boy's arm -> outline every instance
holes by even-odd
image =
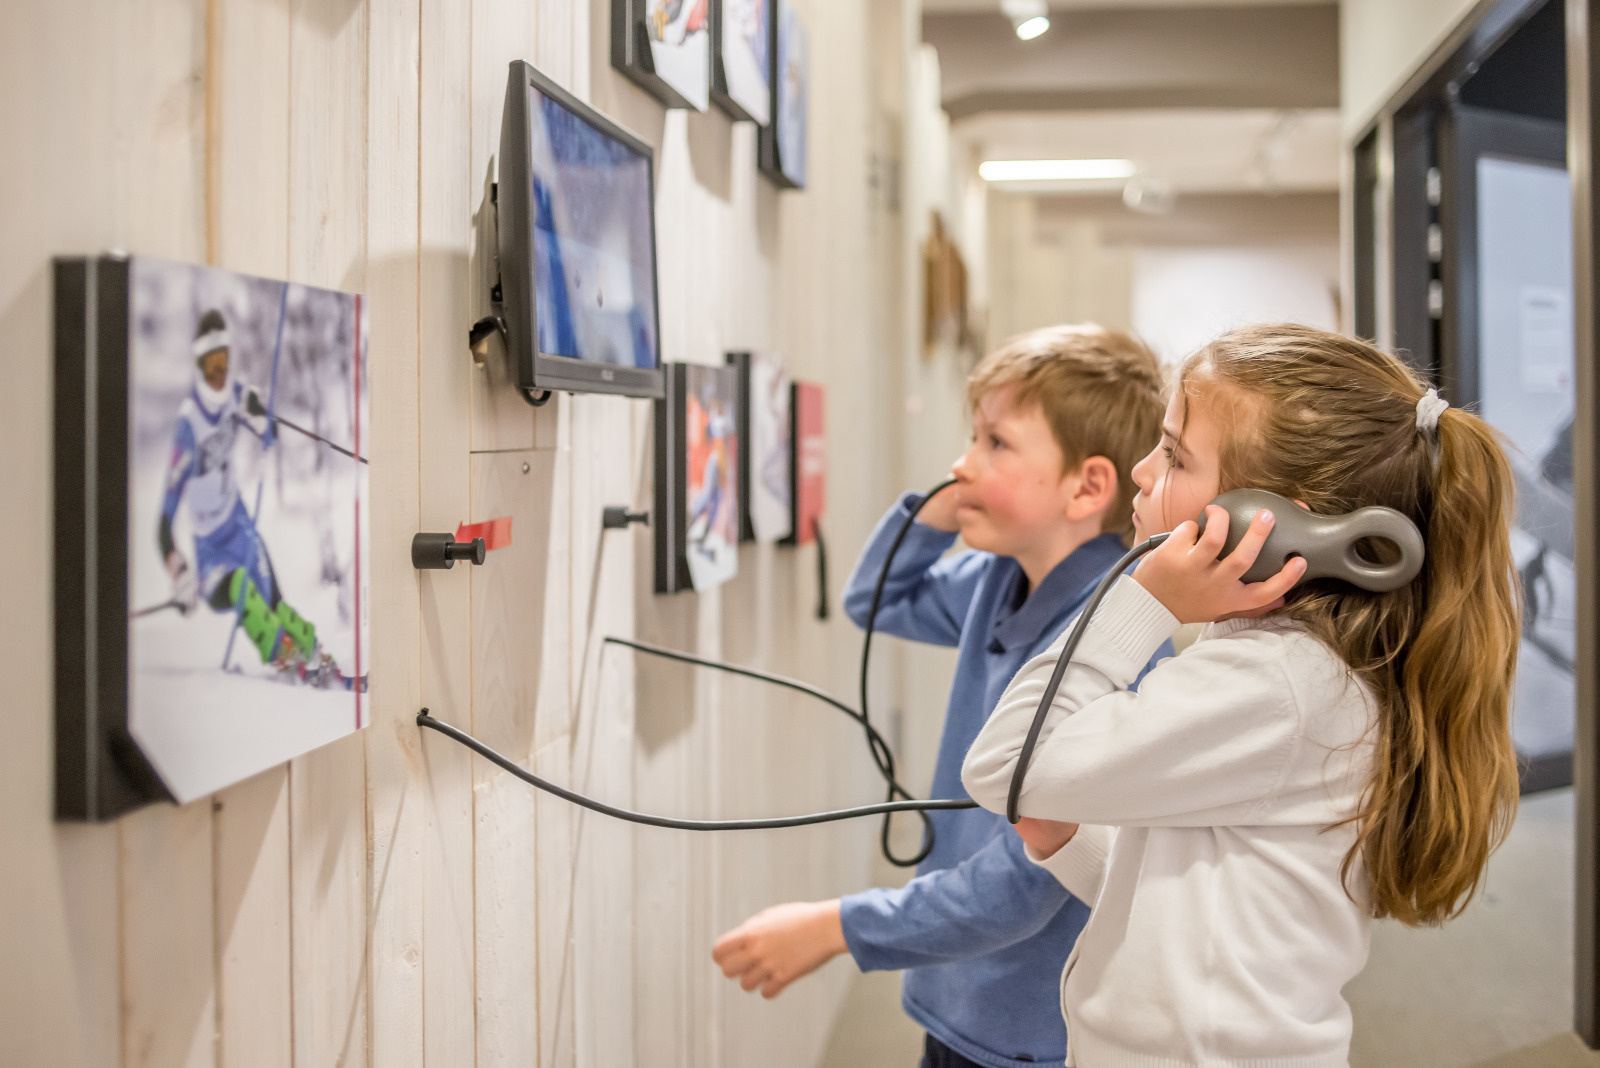
[[[858,966],[865,970],[902,969],[977,957],[1020,942],[1040,932],[1069,900],[1068,890],[1049,870],[1027,858],[1023,841],[1007,829],[959,865],[918,876],[899,889],[876,888],[841,899],[841,918],[845,940]]]
[[[942,560],[957,536],[914,520],[899,550],[885,586],[874,628],[879,632],[928,643],[957,646],[968,608],[989,557],[985,554],[964,553]],[[846,613],[858,626],[864,626],[881,569],[900,527],[922,496],[908,492],[880,521],[865,546],[845,588],[843,602]]]

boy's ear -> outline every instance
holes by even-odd
[[[1119,477],[1115,464],[1106,457],[1096,455],[1085,459],[1076,472],[1077,486],[1068,503],[1068,518],[1076,521],[1090,518],[1104,512],[1112,506],[1116,499],[1119,488]]]

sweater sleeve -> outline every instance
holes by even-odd
[[[1064,887],[1076,897],[1092,906],[1096,904],[1104,881],[1111,843],[1116,833],[1113,827],[1086,824],[1081,826],[1070,841],[1048,857],[1038,857],[1030,847],[1025,850],[1028,859],[1052,874]]]
[[[1040,735],[1022,791],[1020,809],[1024,815],[1089,824],[1195,826],[1262,822],[1264,805],[1280,787],[1299,738],[1296,708],[1282,663],[1283,650],[1257,631],[1201,642],[1151,671],[1134,691],[1128,689],[1152,652],[1178,625],[1174,617],[1136,581],[1123,576],[1098,611],[1067,670]],[[962,780],[973,799],[986,808],[1003,813],[1012,774],[1025,737],[1065,639],[1031,660],[1015,676],[966,757]]]
[[[913,521],[886,581],[875,626],[877,631],[908,639],[946,646],[958,646],[966,614],[991,557],[988,553],[963,552],[947,558],[943,555],[955,543],[956,535]],[[868,541],[845,588],[843,602],[846,613],[859,626],[864,626],[882,567],[899,528],[922,497],[908,492],[879,522]]]
[[[1021,840],[1007,828],[957,866],[920,875],[898,889],[877,888],[842,898],[841,921],[849,950],[862,970],[898,969],[942,963],[983,955],[1024,940],[1044,928],[1069,899],[1068,891],[1048,869],[1029,861]]]

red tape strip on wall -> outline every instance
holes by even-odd
[[[482,537],[485,541],[487,550],[491,551],[511,545],[511,527],[512,519],[508,516],[477,523],[459,525],[455,534],[455,541],[460,542],[467,542],[476,537]]]

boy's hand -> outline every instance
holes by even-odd
[[[1076,835],[1079,825],[1074,823],[1023,817],[1014,826],[1015,830],[1037,858],[1042,859],[1050,857],[1069,842]]]
[[[1240,578],[1254,562],[1275,520],[1269,510],[1258,511],[1248,530],[1232,553],[1218,560],[1228,532],[1229,516],[1220,506],[1207,505],[1207,529],[1197,537],[1198,525],[1191,520],[1177,525],[1166,542],[1142,559],[1132,576],[1182,623],[1206,623],[1228,618],[1259,616],[1283,606],[1283,598],[1305,572],[1306,562],[1298,557],[1291,558],[1277,575],[1258,583],[1245,584]]]
[[[836,899],[823,902],[797,902],[768,907],[721,937],[713,947],[712,956],[728,978],[737,978],[745,991],[759,989],[763,997],[772,999],[794,980],[813,971],[838,954],[847,952],[840,916],[840,901]]]
[[[938,530],[949,533],[959,533],[959,524],[956,517],[957,499],[956,486],[952,485],[946,487],[927,501],[917,515],[917,521]]]

